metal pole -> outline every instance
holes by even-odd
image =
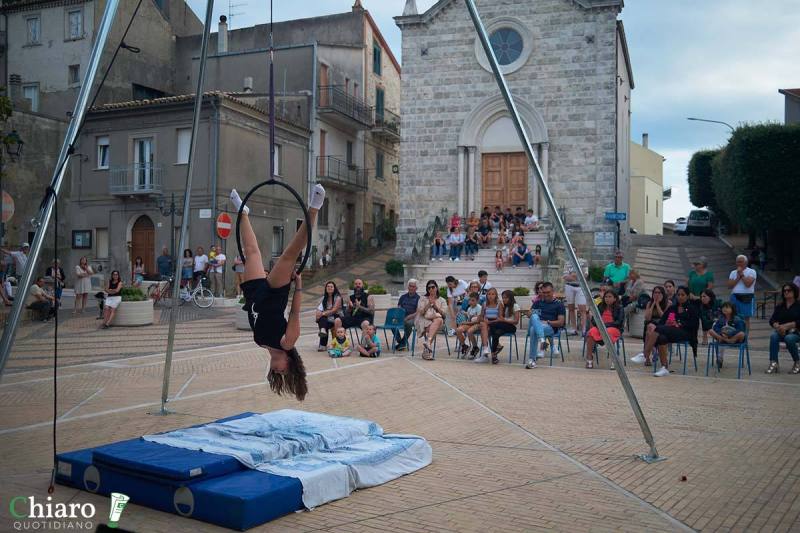
[[[196,89],[189,158],[184,196],[182,222],[179,246],[181,250],[185,249],[191,212],[190,208],[191,190],[195,158],[197,130],[201,114],[204,85],[204,78],[213,12],[214,0],[207,0],[204,30],[202,41],[197,84]],[[175,260],[173,291],[171,301],[168,336],[162,388],[160,415],[170,414],[165,405],[168,400],[171,365],[173,354],[175,334],[177,301],[180,296],[180,288],[181,262]],[[216,190],[210,192],[216,195]]]
[[[531,166],[535,169],[534,173],[544,194],[546,203],[553,217],[558,235],[564,242],[569,259],[578,275],[578,281],[585,296],[589,309],[614,362],[617,373],[646,441],[650,448],[650,454],[641,456],[647,463],[664,459],[658,455],[652,434],[628,378],[623,363],[619,361],[616,349],[603,322],[601,315],[591,296],[591,292],[556,205],[537,160],[534,156],[527,133],[524,128],[514,101],[489,42],[489,38],[479,16],[473,0],[466,0],[467,7],[495,77]]]
[[[171,242],[171,248],[170,253],[173,259],[173,261],[177,261],[174,238],[175,238],[174,232],[175,224],[174,225],[176,211],[176,207],[174,197],[174,193],[172,193],[171,198],[170,210],[171,220],[170,232]],[[176,279],[176,282],[180,281]]]
[[[55,195],[48,195],[36,219],[37,230],[32,243],[27,263],[18,285],[19,293],[13,304],[0,344],[0,378],[7,362],[32,279],[42,248],[45,236],[53,211],[54,204],[61,189],[67,168],[66,161],[71,153],[87,111],[89,98],[96,76],[103,51],[112,27],[120,0],[108,0],[89,59],[89,66],[83,79],[68,129],[64,139],[51,182]]]
[[[269,76],[269,116],[270,120],[269,129],[270,152],[269,173],[269,180],[275,177],[274,169],[275,155],[275,111],[274,78],[274,56],[273,33],[273,2],[270,0],[270,53]],[[313,68],[317,68],[315,64]]]

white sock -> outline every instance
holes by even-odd
[[[325,195],[325,190],[323,186],[317,183],[312,190],[308,203],[309,208],[320,209],[324,203]]]
[[[242,205],[242,201],[238,193],[235,188],[231,190],[230,199],[237,211],[239,210],[241,205]],[[245,214],[249,214],[249,207],[245,206],[242,212]]]

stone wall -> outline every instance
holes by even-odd
[[[573,227],[572,239],[586,257],[593,246],[593,231],[613,229],[603,220],[604,212],[614,210],[616,169],[616,8],[584,9],[576,3],[563,0],[543,0],[535,2],[516,0],[500,4],[481,2],[478,8],[485,24],[502,17],[514,17],[531,30],[533,38],[533,50],[524,67],[505,76],[514,96],[532,106],[543,117],[549,139],[549,184],[557,204],[566,207],[567,223]],[[494,76],[479,65],[475,51],[476,32],[463,1],[457,0],[436,14],[429,24],[400,25],[403,33],[403,89],[401,103],[403,122],[400,183],[401,207],[397,249],[398,255],[408,257],[416,228],[445,206],[452,212],[456,206],[457,170],[457,143],[464,118],[479,102],[499,93]]]

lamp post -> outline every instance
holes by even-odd
[[[183,210],[176,208],[174,192],[171,196],[171,201],[168,208],[164,203],[163,197],[159,199],[158,206],[162,216],[171,216],[170,239],[171,237],[170,253],[174,262],[178,259],[175,253],[175,215],[183,216]]]
[[[687,117],[687,120],[704,122],[720,124],[724,125],[730,129],[732,133],[733,132],[735,131],[735,128],[729,124],[723,121],[721,121],[699,118],[691,117]]]
[[[4,245],[5,233],[5,222],[3,219],[4,204],[2,183],[4,168],[4,152],[8,153],[9,159],[14,162],[18,157],[22,155],[24,143],[18,134],[16,130],[12,130],[9,134],[2,133],[2,146],[0,146],[0,246]]]

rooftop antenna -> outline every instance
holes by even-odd
[[[228,13],[229,29],[233,29],[233,17],[236,16],[246,14],[241,11],[233,12],[234,9],[242,7],[247,6],[247,2],[233,3],[233,0],[228,0]]]

